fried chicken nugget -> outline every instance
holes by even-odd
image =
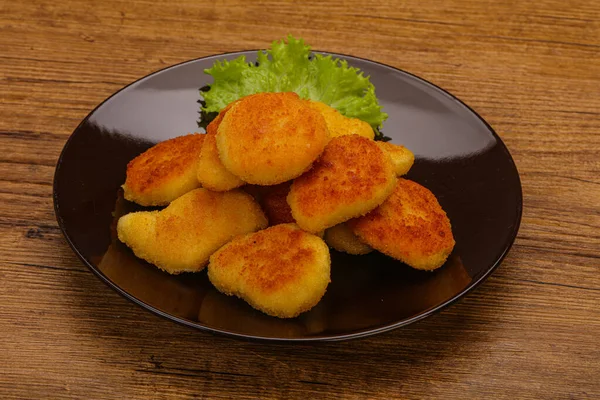
[[[323,116],[325,120],[331,137],[335,137],[352,134],[356,134],[367,138],[373,140],[375,135],[373,129],[368,123],[356,118],[350,118],[343,115],[334,108],[322,102],[314,101],[308,101],[310,107],[319,111]]]
[[[245,97],[232,106],[226,114],[218,127],[216,139],[220,158],[224,166],[232,173],[248,183],[263,185],[273,185],[293,179],[307,170],[322,152],[329,139],[329,135],[325,121],[321,114],[310,107],[294,93],[261,93]]]
[[[208,268],[208,276],[213,285],[223,293],[240,297],[253,307],[269,315],[284,318],[292,318],[314,307],[320,300],[324,294],[330,281],[330,258],[329,249],[322,239],[300,229],[294,224],[280,224],[255,233],[236,238],[221,248],[211,256]]]
[[[303,229],[314,233],[367,213],[381,204],[393,190],[397,179],[389,155],[383,151],[371,140],[358,135],[346,135],[331,139],[321,156],[311,170],[294,180],[287,200],[296,223]]]
[[[361,241],[347,225],[346,223],[341,223],[326,230],[324,234],[324,240],[330,247],[338,251],[354,255],[362,255],[367,254],[373,251],[373,248]]]
[[[236,236],[256,231],[267,227],[267,220],[259,206],[250,195],[240,190],[225,192],[214,192],[200,187],[175,200],[167,207],[160,211],[147,211],[130,213],[120,218],[117,225],[118,238],[133,250],[137,256],[172,274],[176,274],[188,271],[192,272],[201,270],[206,264],[211,254]]]
[[[433,270],[443,265],[453,249],[455,244],[449,220],[433,193],[426,188],[412,181],[401,178],[389,198],[380,206],[367,215],[348,222],[349,226],[358,237],[373,248],[403,262],[416,269],[427,270]]]
[[[125,182],[122,186],[124,190],[124,196],[127,200],[132,201],[144,206],[152,206],[165,205],[184,194],[200,186],[196,177],[197,161],[205,138],[205,134],[191,134],[167,140],[159,143],[130,161],[127,166]]]
[[[414,163],[415,158],[413,153],[404,146],[398,145],[388,142],[377,141],[376,143],[381,149],[385,151],[389,154],[395,171],[397,176],[401,176],[406,174],[410,169]]]
[[[204,187],[214,191],[227,191],[242,186],[245,182],[227,170],[222,163],[219,157],[218,149],[216,143],[216,135],[211,133],[207,133],[204,143],[202,147],[198,161],[197,174],[197,179],[201,184]]]
[[[199,156],[197,170],[197,179],[201,184],[204,187],[214,191],[227,191],[242,186],[245,182],[227,170],[220,160],[218,150],[216,143],[216,134],[219,126],[224,116],[228,111],[237,101],[225,107],[218,115],[207,127],[206,137]]]

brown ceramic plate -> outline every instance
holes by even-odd
[[[68,242],[79,257],[97,276],[122,295],[154,313],[201,330],[239,337],[286,341],[337,340],[368,336],[412,323],[436,312],[464,295],[491,274],[510,249],[518,230],[522,209],[522,194],[518,172],[508,150],[490,126],[472,110],[447,92],[413,75],[385,65],[353,57],[337,55],[370,75],[380,100],[389,116],[382,131],[394,142],[405,145],[416,154],[416,162],[408,176],[433,191],[450,218],[457,244],[447,263],[435,272],[416,271],[397,261],[377,253],[361,256],[350,256],[332,251],[332,278],[327,293],[316,307],[294,319],[284,320],[265,316],[238,299],[220,294],[210,285],[205,272],[172,276],[137,258],[115,238],[114,226],[118,216],[139,208],[123,199],[120,191],[128,161],[159,141],[197,130],[199,90],[213,79],[202,72],[216,60],[234,58],[242,54],[253,61],[257,52],[249,51],[208,57],[183,63],[152,74],[122,89],[100,105],[85,118],[66,143],[57,165],[54,184],[54,203],[58,222]]]

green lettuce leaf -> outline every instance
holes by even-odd
[[[269,50],[258,52],[257,63],[250,63],[242,56],[230,61],[216,61],[214,65],[204,71],[213,77],[214,82],[202,90],[201,112],[202,116],[213,116],[231,102],[245,96],[261,92],[282,92],[293,91],[303,98],[323,102],[331,106],[347,117],[357,118],[369,123],[380,138],[378,130],[388,115],[382,111],[375,94],[375,89],[368,76],[364,76],[363,72],[348,65],[347,61],[320,54],[311,54],[310,47],[301,40],[288,35],[287,42],[283,40],[273,42]]]

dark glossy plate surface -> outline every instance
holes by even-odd
[[[154,143],[197,130],[199,88],[209,83],[211,78],[203,73],[216,59],[233,58],[243,53],[253,61],[255,51],[209,57],[177,65],[150,75],[121,90],[96,108],[77,128],[65,146],[56,169],[54,199],[58,222],[74,251],[99,277],[124,296],[158,314],[196,328],[244,337],[278,340],[335,340],[365,336],[402,326],[428,316],[462,296],[488,276],[500,263],[515,239],[521,218],[522,196],[519,176],[510,154],[500,139],[484,121],[457,99],[433,85],[405,72],[363,59],[341,56],[370,75],[380,100],[389,116],[382,131],[395,143],[403,144],[415,153],[416,161],[408,176],[432,190],[449,216],[457,244],[446,265],[434,272],[415,271],[401,263],[377,253],[361,256],[350,256],[332,251],[332,281],[325,296],[315,308],[295,319],[283,320],[263,315],[240,300],[222,295],[211,286],[205,272],[171,276],[136,258],[128,248],[115,239],[115,223],[118,216],[139,208],[123,199],[119,189],[124,180],[127,163]]]

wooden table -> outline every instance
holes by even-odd
[[[246,398],[424,398],[591,399],[600,397],[600,3],[596,1],[477,1],[473,0],[304,2],[188,1],[1,1],[0,9],[0,325],[0,399],[83,398],[87,399]],[[195,331],[158,317],[125,300],[89,272],[68,247],[55,221],[52,200],[52,182],[55,164],[64,143],[80,121],[102,100],[133,80],[171,64],[216,53],[265,47],[288,33],[302,37],[315,48],[372,59],[413,72],[454,93],[481,114],[495,128],[509,148],[520,171],[524,193],[524,214],[520,232],[512,251],[490,279],[463,300],[439,314],[408,327],[366,339],[331,344],[273,345],[236,340]]]

